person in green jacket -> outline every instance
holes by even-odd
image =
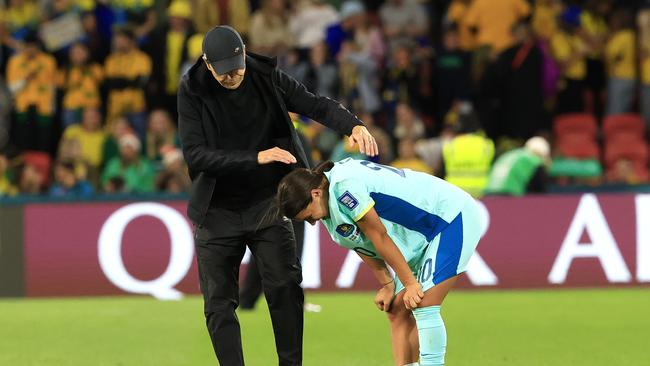
[[[119,156],[114,157],[107,162],[103,172],[101,182],[106,191],[107,187],[114,178],[121,178],[124,182],[124,191],[137,193],[152,192],[154,191],[155,172],[152,165],[149,160],[140,155],[141,147],[141,143],[135,135],[131,134],[126,134],[119,138],[118,142],[119,150]]]
[[[488,184],[485,193],[488,195],[503,195],[522,196],[528,193],[538,193],[545,192],[547,187],[547,174],[546,169],[550,162],[550,147],[548,142],[542,137],[532,137],[526,143],[524,147],[511,150],[503,154],[496,160],[490,173]]]

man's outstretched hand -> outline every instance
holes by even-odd
[[[357,125],[352,129],[352,133],[349,137],[349,143],[352,147],[355,143],[359,145],[360,152],[369,156],[373,157],[379,154],[378,147],[375,139],[364,126]]]

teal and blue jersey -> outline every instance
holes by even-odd
[[[333,240],[340,245],[370,257],[381,258],[373,245],[359,229],[356,224],[370,209],[374,208],[390,236],[414,272],[420,271],[423,257],[433,240],[453,222],[457,222],[462,211],[468,207],[473,208],[475,204],[474,199],[467,193],[455,186],[431,175],[406,169],[399,169],[370,162],[350,159],[346,159],[336,163],[330,171],[325,173],[329,181],[329,217],[322,220]],[[455,256],[460,257],[462,248],[457,248]],[[467,255],[472,255],[476,242]],[[456,259],[457,266],[461,258]]]

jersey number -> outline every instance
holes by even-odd
[[[401,169],[396,168],[375,163],[368,161],[362,161],[361,164],[370,169],[377,171],[377,170],[386,169],[392,172],[401,176],[401,177],[405,177],[405,172]]]
[[[433,269],[433,265],[431,257],[425,261],[425,262],[421,269],[420,274],[419,282],[422,283],[426,283],[424,282],[428,281],[432,274]]]

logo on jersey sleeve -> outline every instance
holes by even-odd
[[[348,191],[346,191],[343,195],[338,198],[339,203],[340,202],[349,209],[352,210],[358,206],[358,200]]]
[[[335,230],[338,234],[347,240],[353,242],[359,242],[361,239],[361,232],[358,227],[352,224],[343,223],[337,226]]]
[[[340,235],[344,237],[348,237],[349,236],[355,232],[355,226],[350,224],[342,224],[336,227],[336,232]]]

